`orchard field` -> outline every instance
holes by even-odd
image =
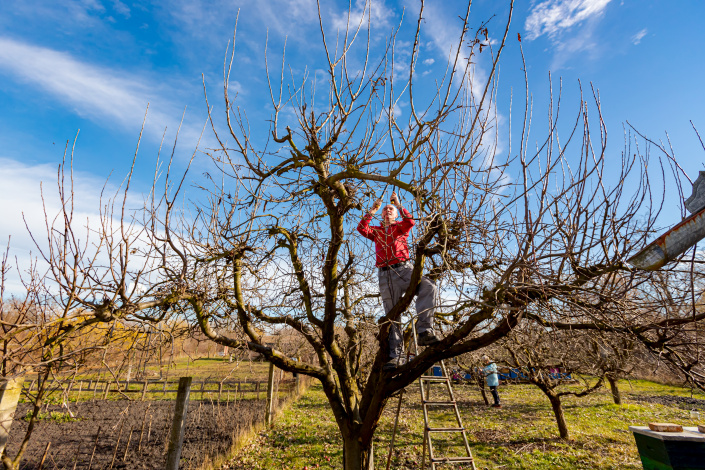
[[[486,406],[476,386],[458,385],[454,389],[478,469],[596,469],[642,469],[633,436],[628,430],[629,425],[645,425],[649,422],[671,422],[692,426],[698,423],[690,419],[690,410],[698,410],[705,417],[705,395],[680,387],[639,380],[621,383],[624,404],[615,406],[606,390],[583,398],[566,398],[564,406],[571,437],[567,440],[560,440],[549,402],[536,387],[526,384],[499,386],[504,407],[497,409]],[[342,448],[336,425],[320,387],[313,385],[301,399],[285,410],[272,428],[261,432],[224,469],[337,469],[341,467]],[[403,398],[391,469],[419,469],[422,453],[422,416],[418,386],[409,386]],[[385,469],[397,403],[396,397],[388,405],[375,440],[375,468]]]

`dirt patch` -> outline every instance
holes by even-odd
[[[643,402],[659,404],[678,408],[688,410],[694,409],[697,410],[705,411],[705,400],[686,397],[664,395],[660,396],[654,395],[629,395],[628,398],[633,401],[638,402]]]
[[[563,442],[560,438],[543,438],[545,439],[524,440],[508,442],[505,446],[508,451],[512,451],[516,454],[531,452],[535,450],[539,450],[542,452],[554,452],[559,451],[566,446],[565,445],[561,446]]]
[[[504,431],[492,429],[480,429],[472,431],[472,435],[475,441],[481,442],[496,446],[500,446],[515,453],[526,452],[530,452],[536,449],[543,451],[554,451],[561,448],[560,445],[563,442],[558,438],[548,438],[511,440],[509,431]]]
[[[474,435],[474,440],[481,442],[492,443],[507,442],[510,433],[496,430],[488,429],[481,429],[472,431],[471,430],[473,437]]]
[[[92,469],[110,468],[112,462],[112,469],[134,469],[147,470],[164,468],[167,438],[173,414],[174,401],[141,402],[120,400],[72,403],[70,409],[78,421],[60,422],[52,420],[43,420],[37,423],[20,468],[24,470],[32,470],[37,468],[48,442],[52,442],[44,465],[44,469],[69,468],[87,469],[95,446]],[[245,400],[230,404],[205,401],[192,401],[189,405],[182,458],[182,468],[193,468],[200,464],[206,456],[213,456],[226,452],[235,441],[241,430],[247,429],[264,418],[266,401],[262,400]],[[29,410],[29,404],[19,404],[8,445],[9,454],[14,456],[29,424],[23,418]],[[49,406],[48,411],[64,411],[58,406]]]

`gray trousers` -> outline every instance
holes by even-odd
[[[413,268],[407,263],[401,266],[383,271],[378,269],[379,288],[384,307],[385,313],[388,313],[401,298],[409,286]],[[433,324],[436,305],[437,288],[434,283],[423,276],[417,289],[416,309],[417,315],[416,328],[417,334],[429,331],[433,332]],[[391,359],[395,359],[403,354],[403,338],[399,323],[392,322],[389,335],[389,354]]]

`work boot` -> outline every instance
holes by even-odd
[[[430,346],[439,342],[439,339],[435,335],[432,330],[428,330],[423,332],[418,335],[418,346]]]
[[[405,364],[406,363],[406,359],[402,357],[397,357],[399,358],[393,358],[391,359],[383,365],[382,370],[385,371],[391,371]]]

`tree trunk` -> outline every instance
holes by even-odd
[[[606,377],[609,383],[613,400],[615,404],[619,405],[623,404],[621,402],[621,397],[620,392],[618,388],[617,379],[611,376]]]
[[[372,442],[365,444],[356,436],[352,436],[348,438],[344,437],[343,462],[343,470],[374,470],[374,454]]]
[[[560,437],[564,439],[569,439],[569,433],[567,425],[565,419],[562,407],[561,400],[559,396],[552,395],[548,395],[555,416],[559,431]]]
[[[487,397],[487,393],[485,390],[485,380],[484,378],[481,378],[477,379],[477,388],[479,388],[482,395],[482,399],[485,400],[485,405],[489,406],[490,405],[490,401]]]

